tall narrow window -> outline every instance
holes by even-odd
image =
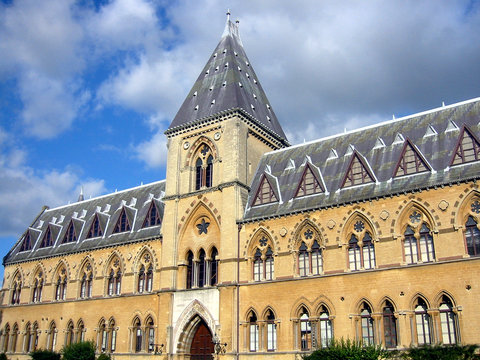
[[[405,259],[407,264],[413,264],[418,262],[418,257],[417,240],[414,235],[415,235],[413,229],[409,226],[408,225],[404,234],[405,237],[404,242],[404,247]]]
[[[218,253],[216,248],[213,248],[211,253],[210,272],[210,285],[212,286],[217,285],[218,279],[218,258],[217,260]]]
[[[353,271],[360,270],[361,266],[360,249],[357,237],[353,234],[352,233],[348,248],[349,264],[349,269]]]
[[[266,319],[267,323],[267,351],[275,351],[277,348],[277,328],[275,322],[275,317],[274,313],[270,310],[268,310]]]
[[[24,334],[25,341],[24,339],[25,347],[25,351],[27,352],[31,352],[32,350],[33,335],[30,323],[27,323],[26,327],[25,328],[25,336]]]
[[[3,337],[3,353],[5,353],[8,351],[9,351],[10,331],[10,327],[8,323],[7,324],[5,327]]]
[[[306,245],[305,242],[302,242],[300,248],[299,247],[298,259],[298,263],[299,275],[302,276],[307,276],[309,271],[309,258]]]
[[[47,349],[53,351],[55,350],[57,334],[57,330],[56,326],[54,322],[52,322],[50,326],[49,333]]]
[[[21,246],[19,250],[20,252],[24,251],[31,250],[32,246],[32,244],[29,231],[27,231],[23,239]]]
[[[33,324],[33,328],[31,336],[32,338],[31,343],[31,347],[33,351],[37,349],[38,347],[39,333],[38,329],[38,325],[36,322]]]
[[[480,231],[478,228],[477,223],[472,216],[469,216],[465,228],[466,228],[465,233],[465,238],[467,249],[467,253],[472,256],[476,256],[480,255]]]
[[[274,261],[272,248],[268,247],[266,253],[265,252],[266,257],[265,262],[265,279],[268,280],[272,280],[274,277]]]
[[[99,237],[103,235],[103,231],[101,227],[98,215],[96,213],[92,223],[89,231],[86,237],[86,238],[90,238]]]
[[[453,305],[451,301],[448,297],[444,296],[443,295],[442,302],[439,307],[442,335],[442,343],[446,345],[452,345],[457,343],[457,320],[456,315],[453,310]]]
[[[202,248],[200,251],[199,257],[198,268],[198,287],[204,287],[205,285],[205,277],[206,267],[205,252]]]
[[[72,322],[69,322],[67,326],[66,337],[65,343],[67,346],[72,344],[73,343],[74,331],[74,326]]]
[[[103,352],[107,351],[108,337],[108,333],[106,325],[104,321],[102,319],[99,329],[101,344],[101,351]]]
[[[122,274],[120,270],[118,270],[117,273],[115,280],[115,293],[116,295],[120,295],[121,293],[121,286]]]
[[[152,318],[148,318],[146,322],[146,331],[148,342],[147,347],[147,351],[150,353],[155,351],[155,334],[154,323]]]
[[[17,347],[17,343],[19,331],[18,325],[15,323],[13,327],[11,345],[11,349],[12,353],[16,353]]]
[[[312,246],[311,253],[311,266],[312,274],[314,275],[318,275],[322,273],[323,269],[323,265],[322,252],[320,247],[317,241],[315,240]]]
[[[300,318],[300,336],[301,350],[303,351],[307,351],[311,349],[312,347],[312,327],[307,310],[303,307],[302,312]]]
[[[53,238],[50,226],[48,226],[43,237],[41,242],[39,246],[40,248],[52,246],[53,244]]]
[[[367,303],[363,303],[360,316],[361,318],[361,323],[362,343],[365,345],[374,345],[374,323],[373,319],[371,315],[371,310]]]
[[[384,339],[384,343],[386,348],[397,348],[397,336],[396,319],[394,315],[394,309],[392,304],[387,300],[383,309],[383,315],[382,313],[383,321]]]
[[[434,260],[435,256],[433,242],[433,238],[431,234],[430,230],[426,224],[424,223],[421,228],[420,231],[420,237],[419,241],[421,256],[421,260],[424,262],[430,262]]]
[[[322,306],[320,313],[319,319],[320,329],[320,344],[322,348],[328,347],[333,338],[333,334],[332,323],[330,319],[328,309],[324,306]]]
[[[143,293],[145,288],[145,282],[146,278],[145,273],[145,269],[144,265],[142,265],[139,272],[138,279],[138,291],[139,293]]]
[[[67,284],[67,279],[65,275],[65,269],[62,270],[62,275],[57,276],[57,281],[55,287],[55,300],[65,300],[66,296]]]
[[[194,274],[193,269],[193,253],[190,251],[189,250],[187,257],[187,275],[186,288],[189,289],[193,287],[194,283],[193,279]]]
[[[85,341],[85,328],[84,324],[82,320],[80,320],[77,325],[77,333],[76,342],[81,342]]]
[[[142,332],[140,320],[137,318],[134,323],[134,330],[135,338],[134,336],[135,342],[135,352],[140,352],[142,349]]]
[[[21,293],[22,286],[21,277],[20,275],[17,275],[17,278],[13,281],[12,285],[11,296],[11,304],[13,305],[18,304],[20,303]]]
[[[418,345],[422,345],[431,344],[431,331],[430,316],[427,312],[427,305],[423,299],[419,298],[417,301],[417,304],[415,308],[415,316],[417,337],[417,341]]]
[[[196,175],[195,190],[199,190],[202,186],[203,172],[203,161],[200,159],[202,158],[198,158],[196,162],[196,166],[195,167],[196,171]]]
[[[262,255],[260,249],[257,248],[257,249],[254,256],[253,267],[253,273],[254,281],[260,281],[262,280],[263,272],[263,266]]]
[[[254,352],[258,351],[259,345],[259,328],[257,323],[257,319],[256,314],[252,312],[249,318],[249,351]]]
[[[210,148],[205,143],[199,147],[198,157],[195,163],[195,190],[199,190],[203,187],[211,187],[213,183],[213,165],[214,159]]]
[[[107,294],[111,296],[112,295],[120,295],[121,293],[121,288],[122,274],[121,270],[118,265],[118,259],[116,259],[113,264],[114,267],[110,269],[107,286]]]
[[[146,290],[147,292],[151,292],[153,287],[153,267],[150,263],[150,265],[147,271],[146,280]]]
[[[114,319],[111,319],[109,322],[109,329],[110,335],[109,344],[109,348],[111,353],[115,352],[116,348],[116,344],[117,332],[116,324]]]
[[[73,221],[70,221],[67,231],[63,239],[62,243],[66,243],[75,242],[77,241],[77,237],[74,226]]]
[[[113,295],[114,293],[114,271],[115,270],[111,269],[109,274],[108,283],[108,292],[107,290],[108,295]]]
[[[368,232],[366,232],[363,238],[362,252],[363,258],[363,265],[364,269],[371,269],[375,268],[375,256],[374,247],[371,236]]]
[[[42,272],[41,272],[36,276],[33,289],[32,300],[32,302],[41,302],[43,289],[43,283]]]
[[[213,157],[210,155],[207,159],[207,166],[205,172],[205,185],[206,187],[210,187],[212,186],[213,168]]]
[[[146,216],[143,224],[143,228],[150,227],[161,224],[160,214],[154,201],[152,200],[151,204]]]

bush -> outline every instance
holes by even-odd
[[[405,351],[405,353],[401,356],[405,359],[414,360],[428,360],[432,359],[439,360],[469,360],[478,359],[478,356],[474,355],[478,345],[467,345],[463,346],[459,345],[450,345],[446,346],[440,345],[427,345],[429,346],[413,347]]]
[[[378,346],[370,345],[372,346],[364,346],[359,342],[353,342],[355,341],[341,339],[340,341],[336,340],[333,340],[328,348],[319,349],[308,355],[304,356],[304,360],[338,360],[342,359],[355,360],[376,360],[391,358],[396,353],[385,350]]]
[[[102,353],[102,355],[101,353],[97,359],[98,360],[111,360],[111,357],[108,355],[104,353]]]
[[[5,353],[0,353],[0,360],[8,360],[8,359]]]
[[[29,354],[33,360],[60,360],[60,354],[53,351],[47,350],[43,350],[39,349],[34,351]]]
[[[96,347],[93,341],[88,341],[84,342],[80,342],[72,344],[65,346],[62,350],[63,360],[95,360],[95,353]]]

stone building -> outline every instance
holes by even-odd
[[[2,291],[1,348],[12,359],[28,359],[27,352],[37,348],[60,350],[64,344],[90,339],[96,343],[98,352],[112,353],[115,359],[169,358],[173,359],[250,358],[270,357],[290,359],[342,337],[391,348],[434,343],[480,343],[480,312],[477,307],[480,296],[480,193],[478,189],[480,145],[480,98],[444,107],[291,147],[246,55],[238,33],[238,25],[228,20],[224,34],[166,132],[168,147],[166,180],[51,209],[45,206],[4,258],[5,274]]]

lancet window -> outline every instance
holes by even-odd
[[[316,232],[312,227],[307,225],[299,233],[300,241],[300,245],[298,249],[298,274],[301,276],[318,275],[322,273],[323,269],[323,263],[322,250],[319,243],[319,237]]]
[[[48,332],[47,346],[47,350],[49,350],[54,351],[56,346],[57,340],[57,328],[55,322],[52,322],[50,325]]]
[[[129,231],[131,230],[131,225],[127,215],[126,212],[125,208],[122,208],[122,209],[116,224],[113,230],[113,233],[119,233]]]
[[[137,318],[134,321],[133,327],[134,337],[134,351],[137,353],[141,351],[142,349],[143,334],[140,320],[141,319]]]
[[[59,271],[57,277],[56,276],[55,288],[55,292],[54,296],[55,300],[65,300],[66,298],[67,286],[67,274],[66,270],[63,266]]]
[[[20,252],[24,251],[31,250],[32,246],[32,243],[29,230],[27,231],[24,237],[21,245],[19,250]]]
[[[101,225],[100,222],[98,214],[95,214],[95,215],[86,238],[92,238],[99,237],[103,236],[103,230]]]
[[[53,235],[50,226],[47,226],[45,233],[39,246],[41,248],[46,247],[53,246]]]
[[[107,294],[110,296],[116,295],[120,295],[121,293],[122,272],[120,264],[120,260],[118,258],[114,258],[111,262],[108,273],[107,290]]]
[[[330,319],[330,315],[328,309],[322,305],[320,309],[319,320],[319,330],[320,334],[319,334],[318,338],[320,342],[319,346],[324,348],[329,346],[333,338],[333,333],[332,320]]]
[[[22,279],[20,274],[17,274],[14,279],[12,283],[10,303],[13,305],[21,303],[20,302],[21,293],[22,287]]]
[[[143,228],[150,227],[161,224],[160,214],[156,205],[154,201],[152,199],[149,209],[147,213],[143,224]]]
[[[217,284],[218,280],[218,251],[214,246],[210,252],[208,258],[205,250],[201,249],[198,254],[198,259],[194,259],[193,253],[190,250],[187,255],[187,280],[186,282],[187,288],[213,286]]]
[[[370,232],[367,228],[366,222],[362,219],[358,219],[354,222],[348,245],[348,254],[349,268],[351,271],[366,270],[375,268],[375,252],[373,240]]]
[[[70,222],[64,237],[62,243],[66,243],[75,242],[77,241],[77,236],[73,222],[73,220]]]
[[[416,330],[417,340],[417,345],[426,345],[431,344],[432,340],[431,338],[432,330],[431,318],[427,311],[427,306],[426,302],[422,299],[418,298],[414,309],[415,317]]]
[[[453,306],[452,301],[448,297],[444,295],[442,299],[441,303],[439,307],[441,328],[442,336],[442,343],[446,345],[452,345],[458,343],[457,336],[458,329],[457,325],[458,321],[456,313]]]
[[[205,144],[200,146],[195,164],[195,190],[199,190],[205,187],[207,188],[212,186],[213,178],[213,163],[214,159],[211,150],[209,146]]]
[[[249,351],[251,352],[255,352],[259,350],[259,326],[257,322],[257,318],[256,314],[252,311],[251,311],[248,319],[249,337]]]
[[[397,348],[397,322],[396,318],[394,314],[395,311],[392,303],[387,300],[384,304],[382,315],[383,323],[383,342],[386,348]]]
[[[475,220],[473,216],[469,216],[465,225],[465,240],[466,244],[467,252],[470,256],[480,256],[480,232],[477,221]],[[476,201],[471,205],[478,205],[478,210],[480,214],[480,201]]]
[[[422,220],[423,217],[421,213],[414,209],[410,214],[408,224],[404,233],[404,250],[405,260],[407,264],[414,264],[420,262],[431,262],[435,260],[435,255],[433,238],[432,233],[428,224]]]
[[[147,352],[151,353],[155,351],[155,331],[154,322],[153,320],[150,316],[145,322],[145,330],[147,342]]]
[[[92,296],[93,280],[93,270],[91,264],[88,262],[84,267],[82,273],[80,284],[80,298],[89,298]]]
[[[374,321],[372,317],[372,311],[369,305],[365,302],[363,302],[360,311],[360,321],[361,329],[362,343],[365,345],[374,345],[375,341],[374,330]]]
[[[74,341],[74,325],[71,319],[67,325],[67,326],[65,338],[65,343],[67,346],[72,344]]]
[[[310,320],[308,311],[303,307],[301,310],[299,322],[300,338],[300,347],[302,351],[307,351],[312,349],[312,324]]]
[[[253,259],[253,277],[254,281],[273,280],[274,276],[274,254],[272,249],[270,246],[266,246],[267,241],[264,237],[260,241],[260,247],[256,248]],[[265,245],[262,246],[263,240]]]
[[[43,289],[44,281],[43,275],[43,271],[39,271],[36,275],[33,282],[32,298],[32,302],[36,303],[37,302],[41,302],[42,298]]]
[[[138,278],[137,289],[138,293],[148,292],[152,292],[153,282],[153,267],[151,253],[145,252],[141,258],[140,264],[140,268],[138,272]]]
[[[266,314],[267,336],[266,335],[267,343],[267,351],[275,351],[277,348],[277,325],[275,322],[275,316],[272,310],[268,310]]]

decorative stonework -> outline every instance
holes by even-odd
[[[327,223],[327,227],[331,230],[336,226],[336,222],[332,219],[330,219]]]
[[[285,237],[288,231],[287,230],[284,226],[279,232],[282,237]]]
[[[441,200],[438,205],[438,208],[443,211],[447,210],[447,209],[449,205],[449,203],[445,200]]]
[[[385,210],[381,211],[380,215],[379,215],[381,219],[385,221],[387,220],[389,216],[389,212]]]

